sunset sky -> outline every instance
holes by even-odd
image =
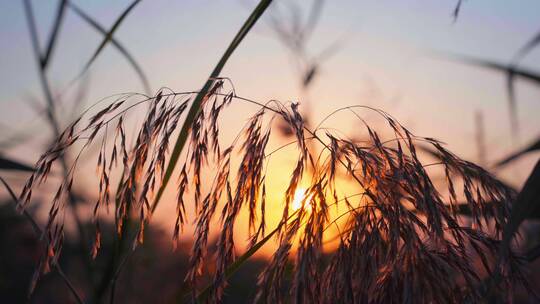
[[[484,116],[488,161],[494,162],[517,148],[512,145],[504,76],[494,72],[442,59],[444,54],[460,54],[507,63],[518,49],[540,30],[540,1],[521,0],[519,6],[506,0],[464,0],[458,20],[454,23],[452,13],[457,0],[352,1],[326,1],[321,19],[308,46],[309,53],[315,55],[333,42],[342,41],[339,50],[323,64],[309,94],[315,122],[336,108],[356,104],[368,105],[388,111],[417,135],[433,137],[447,143],[449,148],[466,159],[476,160],[474,117],[476,111],[481,111]],[[165,86],[177,91],[198,90],[256,2],[250,0],[191,1],[141,1],[114,35],[131,53],[146,72],[153,90]],[[42,119],[38,118],[27,101],[35,97],[43,103],[22,5],[19,1],[1,1],[0,6],[0,40],[4,43],[0,57],[0,117],[1,137],[26,130],[40,134],[48,132]],[[232,79],[238,95],[263,102],[270,99],[301,102],[297,71],[293,67],[290,54],[270,30],[267,16],[263,17],[226,65],[222,75]],[[68,11],[65,30],[61,32],[49,75],[53,88],[67,100],[77,92],[77,83],[69,86],[99,44],[101,36],[83,22],[72,12]],[[89,70],[88,76],[90,88],[87,105],[111,94],[143,90],[139,80],[124,58],[109,45]],[[540,89],[524,81],[518,81],[517,90],[519,119],[521,132],[518,144],[524,145],[538,137],[540,126]],[[73,1],[108,28],[131,1]],[[511,184],[520,185],[529,173],[536,155],[529,155],[499,173]],[[48,1],[33,1],[43,46],[56,7]],[[8,150],[8,154],[31,163],[35,161],[44,143],[42,138]],[[238,106],[238,112],[224,116],[234,129],[256,109],[251,106]],[[540,52],[538,48],[525,58],[520,65],[540,72]],[[328,121],[332,126],[350,134],[356,127],[350,117]]]

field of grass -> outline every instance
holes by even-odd
[[[260,0],[227,46],[202,86],[182,93],[165,87],[152,92],[147,75],[125,46],[117,40],[117,32],[141,1],[132,1],[108,28],[103,26],[71,0],[59,0],[47,39],[41,38],[31,0],[22,0],[44,105],[40,112],[54,135],[33,165],[0,156],[0,178],[8,196],[0,208],[0,241],[5,245],[0,254],[0,301],[8,303],[170,303],[476,303],[537,302],[535,272],[540,251],[537,237],[519,228],[540,218],[540,161],[519,190],[498,178],[496,170],[540,149],[540,141],[536,141],[492,165],[484,163],[486,153],[482,114],[477,114],[476,142],[479,164],[466,160],[449,150],[442,141],[414,132],[385,110],[363,104],[336,108],[321,121],[314,120],[310,90],[326,59],[336,55],[342,42],[332,39],[321,53],[313,56],[306,44],[324,10],[323,0],[314,0],[306,13],[291,5],[292,25],[272,14],[269,20],[270,29],[291,54],[298,76],[302,102],[260,101],[236,93],[242,86],[223,75],[223,69],[272,7],[272,0]],[[102,35],[101,42],[69,86],[82,82],[105,48],[114,48],[131,65],[145,92],[109,95],[82,110],[74,100],[73,115],[66,115],[65,106],[51,88],[49,74],[52,59],[67,11],[75,15]],[[516,114],[516,80],[523,79],[540,85],[540,74],[519,66],[520,60],[540,44],[539,34],[522,47],[509,65],[460,55],[444,57],[460,63],[485,68],[506,76],[511,133],[517,137],[521,127]],[[174,206],[175,230],[167,232],[154,222],[153,215],[166,206]],[[332,119],[349,116],[355,123],[354,133],[332,125]],[[457,0],[453,15],[456,23],[467,4]],[[238,118],[237,105],[250,105],[251,114]],[[239,130],[232,129],[224,116],[245,122]],[[14,182],[3,177],[5,172],[16,173],[24,178]],[[96,181],[88,183],[83,177],[96,175]]]

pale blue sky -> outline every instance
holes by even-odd
[[[513,1],[503,0],[464,0],[460,18],[454,24],[451,16],[456,0],[345,1],[333,0],[326,3],[321,21],[310,44],[311,49],[315,52],[342,36],[346,37],[343,47],[334,57],[324,63],[320,77],[314,83],[312,97],[316,117],[321,117],[338,107],[354,104],[367,104],[381,108],[393,114],[419,135],[435,137],[446,142],[461,155],[474,160],[474,110],[484,112],[489,158],[493,161],[511,151],[507,106],[503,76],[476,68],[436,59],[429,55],[434,52],[464,54],[507,62],[518,48],[540,30],[540,2],[532,0]],[[164,85],[179,91],[198,89],[255,3],[248,0],[184,1],[146,0],[134,9],[115,35],[130,51],[145,70],[154,90]],[[0,122],[15,129],[44,125],[32,112],[25,100],[29,95],[41,97],[21,1],[0,1]],[[299,95],[295,73],[287,52],[273,36],[267,25],[261,21],[238,49],[221,75],[232,78],[239,95],[263,101],[269,99],[296,100]],[[100,42],[100,36],[85,24],[73,12],[68,12],[49,74],[53,87],[60,92],[75,77]],[[108,47],[90,69],[91,102],[114,93],[143,90],[131,68],[115,49]],[[537,137],[540,132],[540,90],[525,82],[518,84],[519,115],[522,131],[521,142],[525,143]],[[130,1],[74,1],[103,24],[109,27]],[[43,45],[56,5],[56,1],[33,1]],[[523,60],[523,66],[540,71],[540,47]],[[528,172],[506,172],[505,176],[519,184]],[[9,153],[25,152],[24,157],[33,162],[37,154],[22,147]],[[519,168],[530,169],[535,155],[520,161]],[[355,128],[341,121],[340,128],[349,131]]]

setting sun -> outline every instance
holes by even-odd
[[[310,209],[311,207],[311,196],[313,195],[309,195],[306,199],[306,195],[307,189],[303,188],[297,188],[295,192],[293,200],[291,206],[292,210],[295,211],[301,208],[302,206],[303,201],[305,201],[304,204],[306,205],[306,209]]]

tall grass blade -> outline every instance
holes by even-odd
[[[536,35],[525,44],[517,53],[515,57],[516,61],[522,58],[523,57],[540,44],[540,30]]]
[[[147,94],[151,95],[151,88],[147,77],[142,69],[131,54],[127,50],[119,41],[112,36],[110,36],[110,42],[126,59],[132,66],[139,77]],[[106,29],[101,25],[93,18],[76,5],[71,2],[68,2],[69,7],[80,17],[92,27],[106,37],[107,37],[108,33]]]
[[[41,68],[46,69],[50,60],[52,54],[55,46],[60,28],[65,15],[66,7],[68,0],[60,0],[58,6],[54,23],[53,28],[48,41],[45,53],[41,59]]]
[[[517,116],[517,111],[516,109],[517,105],[515,89],[515,80],[516,76],[515,69],[516,67],[512,64],[506,72],[506,88],[508,101],[510,112],[510,118],[512,127],[513,139],[515,143],[515,139],[517,139],[519,135],[519,129],[518,131],[519,126]]]
[[[453,12],[452,17],[453,15],[454,22],[456,22],[458,17],[459,17],[459,13],[460,13],[463,0],[458,0],[454,9]]]
[[[505,165],[513,161],[530,152],[540,150],[540,138],[538,138],[538,139],[527,147],[519,151],[512,154],[500,161],[495,164],[495,167],[500,167]]]
[[[515,77],[519,77],[532,82],[536,85],[540,85],[540,72],[530,70],[517,67],[513,64],[503,64],[493,61],[475,58],[467,56],[458,55],[456,56],[447,56],[447,58],[460,62],[500,72],[505,73],[507,77],[507,87],[509,108],[512,131],[513,135],[517,135],[519,126],[517,116],[517,105],[515,100],[514,85],[513,85]]]
[[[11,160],[4,157],[0,156],[0,170],[13,170],[20,171],[33,172],[34,170],[35,169],[30,166],[26,165],[17,161]]]
[[[306,40],[310,37],[319,22],[324,2],[323,0],[315,0],[312,5],[306,23],[304,27],[305,29],[302,33],[303,39]]]
[[[508,99],[510,104],[516,104],[515,89],[515,74],[514,70],[516,69],[518,65],[520,60],[524,57],[533,49],[540,43],[540,32],[539,32],[520,49],[518,51],[515,55],[511,63],[509,70],[507,74],[506,84],[507,88]]]
[[[1,140],[0,141],[0,150],[5,151],[3,150],[11,149],[15,148],[15,147],[28,141],[32,138],[33,138],[32,133],[27,130],[26,129],[22,131],[16,130],[17,134],[12,134],[7,136]]]
[[[510,247],[511,241],[514,234],[518,229],[521,223],[528,217],[534,214],[540,214],[540,160],[539,160],[525,183],[525,184],[512,207],[512,210],[509,219],[504,228],[502,241],[500,249],[500,252],[504,254]]]
[[[203,87],[196,96],[191,106],[177,138],[167,166],[163,180],[154,200],[152,207],[152,213],[154,212],[172,175],[181,153],[186,142],[194,120],[199,112],[207,94],[217,78],[220,74],[227,61],[263,13],[272,2],[272,0],[261,0],[233,39],[207,80]]]
[[[41,68],[41,59],[42,57],[40,48],[39,37],[37,31],[36,21],[33,12],[33,8],[30,0],[24,0],[23,3],[25,11],[25,15],[27,20],[29,32],[31,40],[34,56],[39,67],[39,71],[40,81],[45,95],[48,108],[47,114],[49,118],[49,120],[54,121],[54,111],[55,107],[54,100],[50,91],[43,68]]]
[[[479,165],[485,166],[487,162],[487,151],[485,143],[485,137],[484,122],[483,115],[481,111],[476,111],[475,116],[475,136],[477,148],[477,160]]]
[[[141,2],[141,0],[135,0],[127,7],[117,19],[114,23],[110,30],[105,33],[102,41],[84,67],[80,75],[84,74],[99,55],[103,50],[108,43],[111,42],[113,36],[115,32],[123,21],[124,21],[127,16],[137,4]]]

